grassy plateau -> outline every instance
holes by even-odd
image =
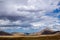
[[[53,35],[49,36],[51,35],[45,36],[47,35],[43,35],[39,36],[0,36],[0,40],[60,40],[60,35]]]

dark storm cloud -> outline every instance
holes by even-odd
[[[1,5],[0,6],[0,19],[6,20],[7,19],[11,21],[15,21],[19,20],[24,21],[30,20],[31,19],[23,16],[21,16],[21,15],[16,13],[17,9],[15,12],[14,9],[16,8],[12,9],[14,8],[10,9],[10,6],[15,5],[27,5],[27,0],[0,0]],[[17,15],[17,16],[16,17],[16,15]],[[19,16],[18,17],[18,15],[19,15]]]
[[[2,15],[1,14],[0,19],[6,20],[7,19],[11,21],[18,21],[16,20],[24,21],[31,20],[29,18],[22,16],[12,16]]]
[[[17,7],[17,9],[16,8],[14,8],[15,6],[19,6],[19,5],[27,5],[27,0],[0,0],[0,19],[2,21],[3,20],[4,22],[1,22],[2,23],[2,25],[0,24],[0,27],[24,27],[25,29],[26,27],[31,27],[33,25],[29,24],[29,22],[26,23],[26,21],[29,21],[32,20],[32,18],[29,18],[25,16],[22,16],[20,13],[19,14],[17,13],[18,12],[18,7]],[[16,21],[19,21],[17,24]],[[7,23],[6,25],[4,23]],[[22,22],[20,23],[20,21]],[[16,10],[16,11],[15,10]],[[23,15],[24,15],[24,14]],[[9,21],[8,20],[9,20]],[[6,21],[6,22],[5,22]],[[7,21],[8,21],[8,22]],[[14,22],[15,22],[15,23]],[[16,24],[15,23],[16,23]],[[18,24],[19,23],[19,24]]]
[[[0,27],[22,27],[19,25],[0,25]]]
[[[31,27],[33,26],[29,23],[23,23],[19,26],[24,27]]]
[[[0,27],[24,27],[24,28],[28,27],[32,27],[32,25],[28,23],[22,23],[19,25],[13,25],[15,24],[9,25],[11,24],[7,25],[0,25]]]
[[[3,3],[5,1],[0,1],[0,3]]]
[[[60,21],[56,18],[55,17],[52,17],[54,14],[51,14],[50,12],[51,12],[52,10],[56,9],[57,6],[56,6],[56,1],[53,0],[48,0],[48,1],[45,0],[38,0],[38,1],[37,0],[29,0],[31,2],[27,3],[27,0],[0,0],[0,25],[1,27],[14,27],[17,26],[18,27],[19,26],[19,27],[31,27],[31,24],[33,29],[39,29],[39,27],[42,27],[43,26],[53,27],[54,25],[57,25],[60,24],[60,23],[58,23],[56,24],[56,21]],[[49,15],[51,14],[52,16],[47,16],[45,15],[46,13],[47,12],[50,13]],[[20,10],[18,11],[18,9],[23,9],[22,11]],[[36,11],[35,9],[41,9],[41,10],[38,10]],[[53,5],[50,5],[51,3],[53,3]],[[39,11],[39,13],[36,12]],[[57,11],[57,13],[60,13]],[[34,10],[32,10],[33,8]],[[42,12],[41,10],[43,10]],[[41,18],[42,20],[40,20]],[[50,2],[47,2],[50,1]],[[30,7],[30,6],[32,6]],[[46,2],[45,1],[46,1]],[[28,5],[27,4],[28,4]],[[48,9],[49,8],[49,9]],[[31,10],[30,10],[31,9]],[[34,22],[33,21],[34,21]],[[51,24],[52,23],[52,24]]]
[[[24,9],[20,10],[22,9],[17,9],[17,11],[24,12],[32,12],[30,13],[35,12],[33,13],[42,11],[44,10],[29,10],[31,9],[27,10],[22,10]]]

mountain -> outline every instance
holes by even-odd
[[[41,31],[29,34],[31,36],[35,36],[46,35],[56,34],[60,34],[60,31],[54,31],[49,28],[46,28]]]
[[[54,31],[45,29],[45,30],[42,31],[41,34],[42,35],[54,34],[55,34]]]
[[[56,31],[53,33],[60,34],[60,31]]]
[[[12,35],[12,34],[2,31],[0,31],[0,36],[3,36]]]
[[[60,33],[60,31],[54,31],[50,29],[47,28],[41,31],[41,35],[47,35],[52,34],[56,34]]]

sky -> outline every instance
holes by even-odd
[[[13,32],[24,32],[24,33],[28,32],[28,33],[41,31],[42,30],[46,28],[50,28],[52,30],[56,31],[60,31],[60,0],[0,0],[0,31]]]

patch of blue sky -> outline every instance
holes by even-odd
[[[11,33],[14,32],[24,32],[24,30],[22,29],[8,29],[3,31]]]
[[[60,20],[60,15],[58,17]]]
[[[49,16],[56,17],[60,18],[60,15],[57,14],[60,14],[60,8],[58,8],[56,9],[51,12],[47,12],[47,14],[45,15]]]
[[[60,8],[56,8],[58,9],[53,10],[53,13],[59,13],[60,12]]]
[[[35,29],[31,28],[27,30],[26,29],[24,30],[23,28],[17,29],[9,29],[3,31],[10,33],[15,32],[17,32],[28,33],[32,33],[40,31],[46,28],[43,26],[38,29]]]
[[[33,29],[25,30],[21,28],[22,29],[14,29],[16,30],[10,29],[5,30],[3,31],[11,33],[14,32],[19,32],[26,33],[30,33],[37,32],[39,30],[37,29]]]

